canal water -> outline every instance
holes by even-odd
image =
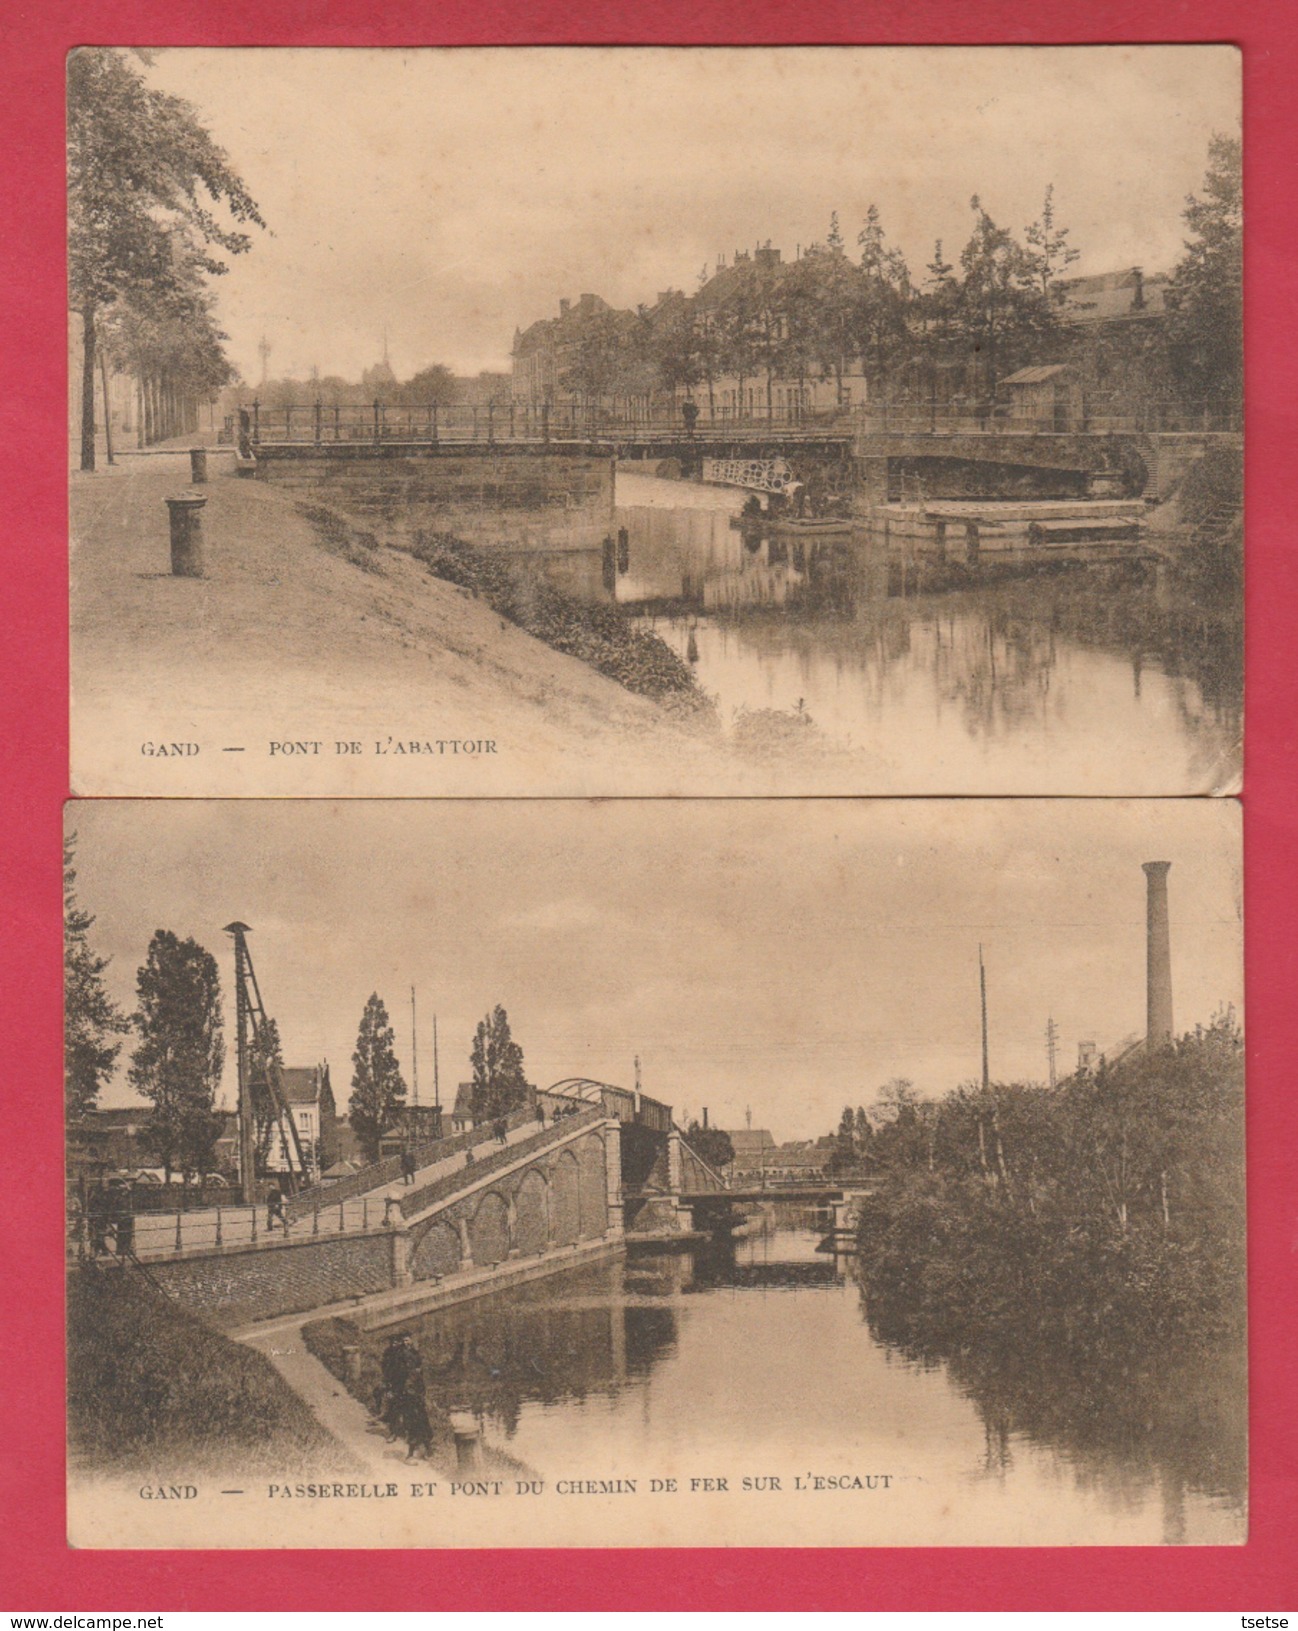
[[[782,1227],[750,1240],[661,1255],[638,1255],[561,1275],[423,1317],[407,1326],[422,1352],[430,1402],[477,1418],[487,1444],[518,1463],[520,1478],[637,1481],[636,1502],[643,1502],[651,1480],[728,1479],[734,1502],[716,1501],[714,1514],[781,1515],[772,1533],[734,1533],[733,1543],[980,1544],[1208,1544],[1243,1540],[1242,1401],[1218,1416],[1185,1400],[1236,1395],[1218,1367],[1205,1357],[1198,1382],[1166,1375],[1166,1401],[1143,1399],[1138,1426],[1087,1421],[1097,1393],[1088,1386],[1074,1398],[1051,1378],[976,1378],[941,1361],[911,1359],[872,1333],[850,1259],[819,1253],[816,1232]],[[744,1495],[743,1479],[779,1479],[778,1492]],[[682,1538],[667,1524],[662,1539]]]
[[[746,497],[742,492],[622,470],[616,480],[616,525],[622,534],[614,571],[594,548],[547,553],[537,564],[570,591],[616,601],[636,613],[692,666],[701,686],[716,699],[725,728],[742,734],[775,713],[813,728],[781,732],[843,758],[854,785],[871,792],[950,793],[1158,794],[1233,788],[1239,775],[1243,669],[1237,625],[1190,607],[1156,576],[1121,568],[1090,568],[956,591],[921,593],[893,550],[863,531],[797,542],[742,532],[731,524]]]

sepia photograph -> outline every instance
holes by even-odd
[[[66,812],[65,873],[68,1526],[73,1547],[1236,1546],[1248,1538],[1240,808],[1233,800],[703,800],[73,801]]]
[[[79,48],[67,59],[72,788],[82,796],[1173,795],[1238,792],[1242,751],[1243,461],[1241,71],[1233,46],[378,49]]]

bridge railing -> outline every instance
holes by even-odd
[[[537,404],[504,400],[482,406],[396,403],[377,399],[369,403],[329,403],[318,401],[271,404],[255,399],[242,405],[240,435],[253,449],[263,445],[356,445],[398,443],[432,444],[466,442],[581,440],[659,440],[677,442],[690,438],[691,424],[678,410],[629,415],[572,404]],[[853,432],[852,416],[840,410],[817,412],[760,404],[742,411],[704,405],[691,429],[694,436],[744,436],[774,432],[809,435]]]
[[[362,1167],[358,1172],[336,1180],[319,1183],[301,1191],[285,1203],[285,1211],[290,1220],[306,1216],[322,1205],[332,1205],[395,1182],[402,1177],[402,1156],[397,1154]],[[490,1124],[480,1124],[462,1133],[414,1144],[413,1151],[417,1168],[428,1167],[477,1145],[490,1142],[495,1134]],[[531,1108],[515,1112],[505,1120],[510,1131],[536,1118]]]
[[[1242,404],[1224,399],[1137,398],[1118,392],[1088,393],[1045,411],[1030,411],[1029,406],[997,398],[976,402],[927,403],[920,399],[905,398],[869,404],[853,411],[859,434],[926,435],[1018,434],[1043,435],[1230,432],[1242,429]]]
[[[209,1252],[229,1248],[263,1248],[312,1237],[365,1233],[390,1223],[394,1205],[380,1196],[367,1195],[359,1197],[320,1197],[302,1213],[271,1220],[265,1206],[219,1205],[202,1211],[134,1214],[125,1209],[98,1216],[77,1210],[68,1217],[68,1255],[87,1261],[135,1257],[147,1263],[196,1252]]]
[[[790,439],[878,434],[1076,434],[1237,431],[1242,427],[1242,404],[1226,399],[1137,398],[1118,392],[1087,392],[1044,410],[1000,397],[942,402],[905,397],[821,410],[758,401],[743,409],[701,402],[692,421],[677,407],[630,414],[592,405],[504,399],[482,405],[392,402],[328,403],[323,400],[273,404],[254,399],[240,408],[240,438],[250,446],[478,443],[577,440],[641,443],[783,436]]]
[[[574,1132],[608,1119],[606,1111],[601,1105],[569,1116],[558,1117],[534,1135],[503,1147],[452,1172],[403,1194],[397,1203],[403,1217],[411,1217],[423,1212],[440,1200],[453,1197],[469,1183],[500,1170]]]
[[[327,403],[322,401],[272,404],[255,400],[242,406],[240,433],[252,446],[289,444],[352,445],[395,443],[490,442],[500,439],[542,441],[585,432],[571,420],[507,401],[480,406],[394,403],[378,400],[368,403]]]

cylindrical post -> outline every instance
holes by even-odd
[[[222,1212],[219,1202],[216,1209],[216,1233],[215,1242],[218,1247],[223,1244],[222,1221]]]
[[[179,1254],[182,1250],[182,1212],[178,1209],[176,1215],[175,1244],[175,1251]]]
[[[1142,863],[1147,880],[1147,1047],[1154,1048],[1170,1041],[1173,1035],[1173,1023],[1167,876],[1171,863],[1163,860]]]
[[[252,406],[252,415],[253,419],[252,432],[252,440],[254,445],[259,444],[259,400],[255,397]]]
[[[488,417],[487,426],[488,444],[494,443],[494,403],[489,403],[487,411]]]
[[[476,442],[479,434],[478,423],[478,409],[475,404],[472,409],[472,438]]]
[[[364,1196],[362,1202],[362,1230],[368,1230],[368,1196]]]
[[[345,1203],[344,1199],[340,1198],[339,1205],[339,1234],[345,1233],[345,1210],[344,1212]]]
[[[207,460],[206,449],[201,447],[190,448],[189,454],[191,465],[191,483],[195,485],[205,484],[207,480]]]
[[[319,1231],[319,1207],[318,1200],[313,1203],[313,1224],[312,1231],[313,1235],[318,1235]]]
[[[512,441],[515,436],[515,403],[511,400],[509,407],[509,436]]]
[[[257,1238],[257,1205],[255,1197],[253,1203],[250,1209],[251,1229],[251,1240],[255,1245]]]
[[[203,577],[203,546],[201,512],[207,501],[205,495],[185,494],[165,500],[169,511],[171,566],[172,575],[196,578]]]
[[[318,397],[314,404],[314,440],[318,445],[322,439],[322,404]]]
[[[340,414],[340,405],[335,402],[334,409],[334,437],[335,443],[341,439]]]
[[[381,438],[381,407],[379,402],[376,398],[373,404],[373,437],[376,444],[380,442]]]

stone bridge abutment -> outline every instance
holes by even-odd
[[[439,1278],[471,1269],[497,1266],[512,1259],[539,1256],[548,1251],[621,1234],[623,1225],[619,1124],[611,1120],[585,1129],[565,1142],[521,1159],[516,1165],[489,1174],[399,1225],[402,1283]]]

